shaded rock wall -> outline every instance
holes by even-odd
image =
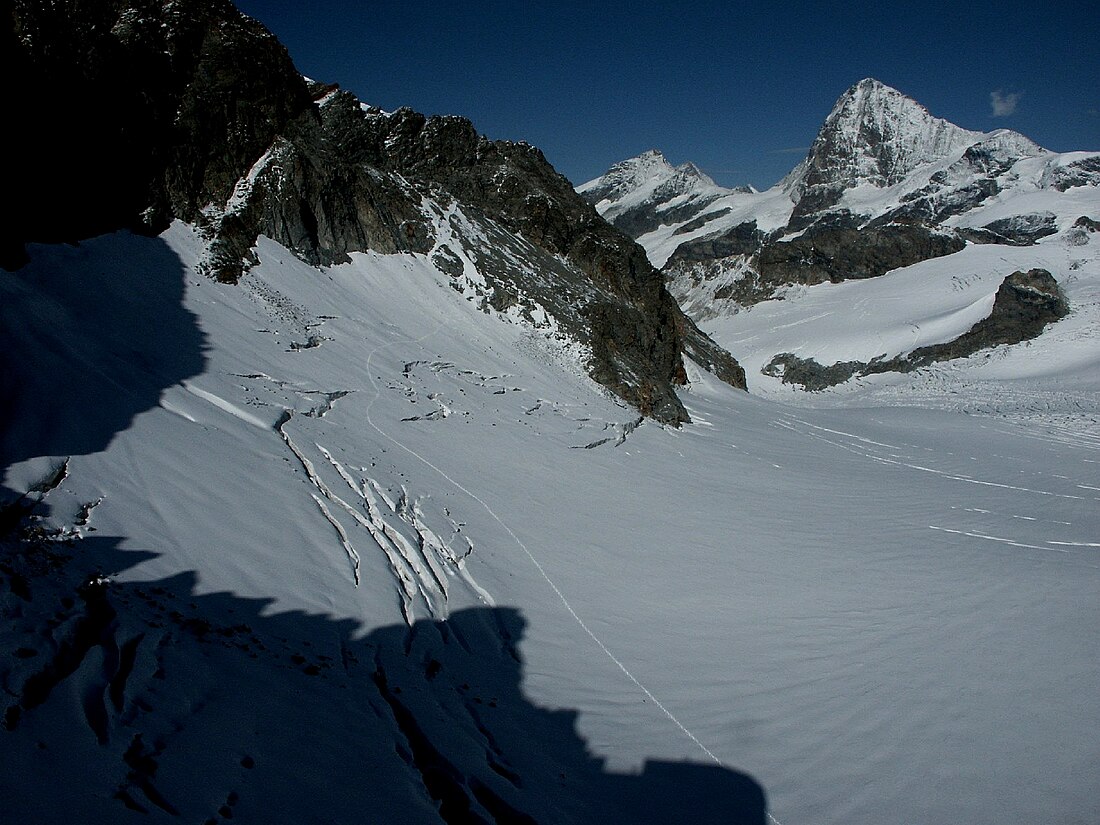
[[[673,388],[686,380],[681,356],[687,337],[701,363],[724,364],[723,376],[737,376],[733,360],[685,319],[641,248],[602,220],[533,146],[483,138],[464,117],[426,117],[405,108],[391,115],[366,111],[352,95],[302,79],[278,39],[225,0],[117,0],[91,5],[72,0],[45,5],[13,0],[0,28],[4,66],[15,82],[7,85],[7,109],[25,116],[28,129],[18,131],[20,158],[10,195],[27,207],[1,230],[0,265],[21,266],[25,242],[73,241],[121,228],[156,234],[174,217],[198,225],[208,236],[207,272],[224,281],[235,281],[252,261],[252,246],[260,233],[272,237],[311,263],[322,265],[346,260],[349,251],[432,251],[432,221],[424,203],[457,201],[474,216],[523,237],[541,251],[530,269],[546,264],[546,254],[565,262],[586,284],[589,303],[578,308],[560,299],[545,306],[553,316],[568,319],[593,350],[592,376],[645,413],[672,424],[688,420]],[[70,133],[73,122],[84,125],[68,152],[54,153],[49,138]]]
[[[0,235],[0,264],[18,265],[25,241],[71,241],[120,228],[159,232],[173,216],[194,221],[205,204],[222,200],[286,124],[309,110],[310,98],[285,49],[262,25],[238,13],[227,0],[198,0],[169,4],[143,0],[118,0],[89,4],[72,0],[48,4],[11,0],[0,24],[3,59],[5,107],[24,127],[10,131],[18,164],[13,165],[8,197],[22,206]]]

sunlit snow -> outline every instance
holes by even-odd
[[[59,522],[82,501],[96,501],[94,529],[154,556],[121,576],[130,582],[193,571],[201,592],[269,599],[268,614],[297,610],[357,622],[358,634],[481,606],[515,607],[526,621],[522,690],[539,707],[577,709],[579,735],[616,771],[639,770],[646,759],[717,761],[755,777],[781,825],[848,825],[890,822],[975,823],[1093,822],[1099,815],[1100,627],[1100,435],[1095,427],[1076,439],[1064,416],[1073,393],[1096,408],[1097,240],[1083,250],[1053,239],[1027,251],[1034,265],[1085,261],[1063,281],[1077,312],[1030,346],[965,365],[960,375],[1014,392],[1040,381],[1040,401],[1027,419],[1000,416],[994,391],[982,415],[960,414],[959,382],[914,379],[865,387],[815,408],[738,393],[693,368],[683,397],[694,422],[676,431],[645,421],[570,368],[541,330],[479,310],[422,256],[357,254],[349,264],[317,270],[262,239],[258,266],[233,287],[196,276],[202,243],[179,224],[162,238],[183,263],[184,303],[205,337],[202,371],[173,386],[100,449],[72,456],[68,478],[51,502]],[[864,284],[817,287],[714,325],[712,330],[748,367],[751,389],[782,394],[759,375],[760,360],[783,348],[825,360],[892,352],[953,335],[981,316],[1004,271],[996,247],[983,247]],[[66,250],[34,246],[23,283],[52,284],[77,276],[84,291],[111,277],[112,261],[158,242],[121,235]],[[29,458],[8,470],[5,486],[24,490],[42,470],[42,460]],[[838,309],[875,320],[857,331]]]

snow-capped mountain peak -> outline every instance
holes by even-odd
[[[716,187],[715,182],[693,163],[689,162],[676,166],[672,165],[660,150],[652,149],[637,156],[620,162],[611,167],[607,173],[580,186],[577,190],[591,202],[614,204],[629,196],[632,203],[640,196],[648,198],[661,197],[666,199]]]
[[[792,182],[791,193],[800,196],[813,187],[844,189],[867,183],[881,187],[896,184],[922,165],[941,160],[959,152],[982,138],[982,133],[964,129],[930,114],[923,106],[897,90],[871,78],[866,78],[853,85],[839,98],[814,140],[800,174]]]
[[[653,149],[614,165],[603,175],[577,187],[578,193],[595,206],[604,218],[623,231],[635,237],[660,226],[677,222],[694,215],[719,199],[732,194],[742,194],[753,191],[749,186],[732,190],[718,185],[693,162],[673,166],[659,150]]]
[[[715,187],[695,196],[658,197],[672,174],[671,165],[612,199],[599,200],[626,176],[609,174],[586,186],[585,196],[609,220],[639,241],[654,264],[663,268],[675,298],[698,320],[775,297],[789,285],[872,277],[931,258],[956,253],[968,244],[1030,245],[1062,231],[1080,235],[1079,219],[1094,209],[1096,185],[1100,184],[1100,156],[1087,152],[1057,154],[1006,128],[988,132],[968,130],[932,115],[923,105],[875,79],[865,77],[841,94],[820,128],[806,157],[779,184],[764,192],[733,192]],[[630,169],[639,174],[644,164],[635,158]]]

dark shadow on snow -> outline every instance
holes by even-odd
[[[766,818],[764,789],[749,775],[710,764],[648,761],[640,774],[610,773],[577,732],[577,711],[536,706],[522,693],[524,620],[516,609],[463,609],[444,621],[422,620],[361,633],[353,622],[297,612],[264,615],[271,602],[221,593],[198,595],[194,573],[147,583],[100,583],[96,576],[125,569],[149,555],[120,551],[114,538],[93,537],[69,543],[43,540],[4,545],[0,595],[4,633],[13,643],[0,656],[4,687],[0,758],[9,767],[0,778],[6,813],[14,822],[128,822],[141,810],[141,821],[219,821],[228,815],[245,822],[560,823],[723,823],[762,825]],[[54,784],[58,771],[80,775],[77,783]],[[657,713],[652,724],[667,735],[677,735]]]
[[[195,572],[149,583],[112,583],[108,578],[152,557],[150,553],[121,550],[122,538],[64,532],[45,519],[52,489],[64,484],[64,474],[52,471],[33,494],[4,489],[0,507],[0,784],[5,822],[185,822],[404,823],[725,823],[763,825],[765,792],[751,776],[714,765],[649,760],[639,774],[610,773],[577,732],[577,710],[538,707],[522,693],[524,620],[516,609],[459,610],[445,621],[427,620],[364,631],[351,621],[295,612],[268,615],[272,602],[225,593],[199,594]],[[118,233],[72,247],[32,248],[30,264],[15,273],[0,273],[0,469],[36,457],[84,454],[100,451],[140,413],[156,406],[164,389],[204,370],[204,339],[194,316],[183,307],[183,267],[163,241]],[[652,724],[665,735],[680,735],[656,713]]]
[[[92,453],[104,449],[115,434],[126,429],[136,415],[156,406],[163,390],[203,371],[205,340],[194,315],[183,306],[185,268],[163,240],[119,233],[90,240],[76,246],[31,246],[31,261],[16,272],[0,271],[0,470],[28,458]]]

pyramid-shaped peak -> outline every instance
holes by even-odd
[[[900,91],[873,78],[865,78],[852,86],[838,98],[823,127],[848,128],[862,124],[883,124],[891,122],[916,128],[938,128],[949,127],[960,132],[967,132],[942,119],[933,117],[924,106]]]
[[[659,149],[650,149],[635,157],[619,162],[610,168],[604,177],[634,178],[649,181],[675,179],[687,181],[697,180],[710,185],[714,185],[712,180],[694,163],[690,161],[674,166]]]
[[[925,107],[903,93],[872,78],[863,78],[840,96],[812,144],[801,181],[802,188],[824,185],[846,188],[864,183],[883,187],[899,182],[919,166],[940,160],[960,151],[982,137],[980,133],[966,130],[930,114]]]
[[[671,170],[674,168],[660,149],[650,149],[640,154],[614,164],[608,171],[619,169]]]
[[[676,167],[675,168],[677,173],[684,177],[697,179],[705,183],[713,185],[714,181],[693,162],[688,161]]]
[[[631,180],[641,181],[657,176],[667,176],[673,174],[674,168],[661,151],[657,149],[650,149],[637,156],[619,162],[610,167],[602,178],[609,179],[615,179],[625,182]]]
[[[849,93],[858,91],[863,92],[882,90],[897,92],[897,90],[890,87],[873,77],[866,77],[856,83],[849,89]]]

